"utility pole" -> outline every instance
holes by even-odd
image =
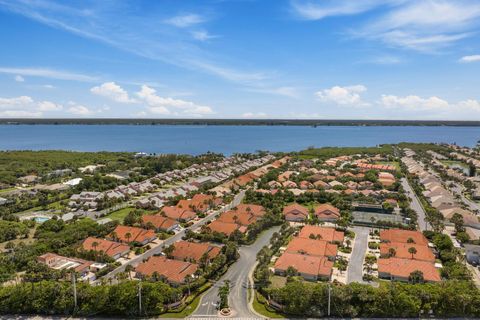
[[[142,298],[141,296],[142,292],[142,288],[141,281],[140,281],[138,286],[138,290],[139,306],[139,316],[143,315],[142,314]]]
[[[77,299],[76,282],[76,277],[75,272],[72,272],[72,283],[73,289],[74,305],[74,313],[76,312],[77,308]]]
[[[328,307],[327,314],[330,318],[331,312],[331,285],[332,284],[328,283]]]

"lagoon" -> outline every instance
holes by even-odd
[[[210,151],[228,155],[238,152],[253,152],[258,150],[281,151],[295,151],[313,147],[336,146],[374,146],[387,143],[412,142],[447,142],[472,147],[480,138],[480,127],[432,126],[320,126],[316,127],[302,126],[220,126],[174,125],[0,125],[0,150],[60,150],[87,151],[123,151],[157,153],[173,153],[198,154]]]

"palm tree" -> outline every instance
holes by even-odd
[[[131,236],[132,236],[130,232],[127,232],[125,235],[125,237],[128,243],[130,242],[130,240]]]
[[[131,273],[134,269],[132,265],[128,264],[125,268],[125,272],[127,272],[130,280],[132,280],[132,278]]]
[[[417,252],[416,248],[414,247],[410,247],[408,250],[408,251],[412,256],[412,260],[414,257],[414,256]]]
[[[390,257],[394,257],[396,256],[396,252],[395,248],[391,247],[392,248],[389,248],[388,252],[388,256]]]
[[[116,241],[118,240],[118,235],[114,230],[110,235],[113,240]]]
[[[415,243],[414,239],[410,237],[407,239],[407,243]]]

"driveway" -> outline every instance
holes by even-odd
[[[134,258],[130,260],[126,263],[107,274],[103,278],[109,279],[113,278],[119,273],[125,271],[126,265],[131,265],[135,266],[144,260],[154,255],[162,252],[163,248],[169,246],[174,243],[182,239],[183,236],[185,235],[186,229],[182,229],[181,231],[169,238],[164,241],[162,245],[157,246]],[[230,210],[234,207],[241,203],[245,195],[245,191],[243,190],[237,194],[232,202],[223,208],[207,216],[191,226],[190,228],[192,231],[197,229],[208,222],[216,218],[217,214],[226,211]]]
[[[352,228],[355,233],[355,240],[354,245],[348,267],[347,283],[357,282],[362,283],[367,283],[363,281],[363,263],[365,255],[367,250],[368,244],[368,239],[370,228],[357,226]]]
[[[248,299],[249,275],[256,262],[256,256],[262,247],[269,244],[270,239],[273,233],[278,231],[281,227],[274,227],[262,232],[256,242],[249,246],[244,246],[239,249],[240,257],[221,278],[217,283],[202,296],[197,310],[192,314],[191,318],[209,318],[216,317],[218,312],[216,308],[218,300],[218,289],[223,286],[225,280],[230,280],[230,288],[229,303],[230,307],[234,313],[232,317],[239,318],[257,318],[259,317],[250,310]]]
[[[429,229],[429,225],[426,221],[426,214],[424,209],[420,202],[420,201],[406,178],[402,178],[401,180],[401,184],[407,195],[412,201],[410,203],[410,208],[416,212],[417,214],[417,223],[419,228],[422,232]]]

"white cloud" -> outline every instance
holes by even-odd
[[[140,91],[136,93],[138,97],[148,105],[148,110],[153,113],[160,114],[171,114],[172,111],[176,113],[180,112],[186,115],[203,115],[214,114],[213,110],[208,106],[198,105],[192,102],[168,97],[161,97],[156,94],[156,90],[143,84]]]
[[[257,87],[247,88],[245,89],[246,91],[263,93],[277,95],[284,96],[292,98],[298,98],[299,94],[298,89],[294,87],[286,86],[281,86],[283,87],[269,88]]]
[[[94,94],[109,98],[114,101],[122,103],[131,103],[135,102],[134,100],[129,98],[128,93],[122,88],[114,82],[106,82],[99,86],[91,87],[90,91]]]
[[[193,31],[192,34],[193,38],[200,41],[206,41],[211,39],[218,38],[218,36],[209,34],[208,31],[207,31],[201,30],[203,31]]]
[[[68,80],[86,82],[92,82],[97,80],[95,77],[87,75],[58,70],[49,69],[45,68],[18,68],[0,67],[0,73],[17,75],[24,76],[31,76],[62,80]]]
[[[423,1],[404,1],[382,16],[375,21],[367,24],[364,28],[360,28],[358,32],[354,32],[356,35],[371,39],[377,39],[382,41],[389,45],[427,52],[433,52],[439,49],[450,45],[462,39],[472,36],[474,30],[478,25],[478,20],[480,17],[480,4],[478,1],[464,0],[435,0]]]
[[[246,118],[253,118],[251,119],[260,118],[266,118],[267,116],[267,114],[263,112],[256,113],[250,112],[248,112],[241,115],[243,116],[241,117]]]
[[[64,108],[60,105],[49,101],[43,101],[37,102],[32,98],[28,96],[18,96],[20,97],[8,98],[0,98],[0,116],[9,117],[38,117],[42,116],[44,112],[60,111]]]
[[[17,74],[14,78],[15,81],[18,82],[24,82],[25,80],[22,76],[18,75]]]
[[[412,110],[444,110],[450,106],[448,102],[435,96],[427,98],[422,98],[415,95],[411,95],[403,97],[399,97],[394,95],[382,95],[380,103],[383,107],[390,109],[394,109],[398,108]]]
[[[164,22],[171,25],[181,28],[185,28],[200,24],[201,23],[205,22],[205,18],[197,14],[186,14],[182,15],[179,15],[166,20]]]
[[[292,0],[291,5],[295,14],[306,20],[318,20],[332,16],[351,15],[362,13],[370,10],[380,5],[388,3],[393,1],[377,0],[329,0],[323,1],[301,0]]]
[[[69,113],[80,116],[85,116],[92,115],[96,112],[91,110],[85,106],[81,105],[73,104],[68,110]]]
[[[480,55],[468,55],[470,56],[465,56],[459,59],[459,62],[465,63],[476,62],[480,62]]]
[[[38,110],[43,111],[59,111],[63,109],[63,106],[49,101],[42,101],[38,103]]]
[[[355,85],[353,86],[349,86],[343,87],[339,86],[335,86],[329,89],[321,90],[315,93],[318,99],[323,102],[329,102],[341,105],[364,106],[369,105],[361,100],[361,93],[365,92],[368,89],[363,85]]]

